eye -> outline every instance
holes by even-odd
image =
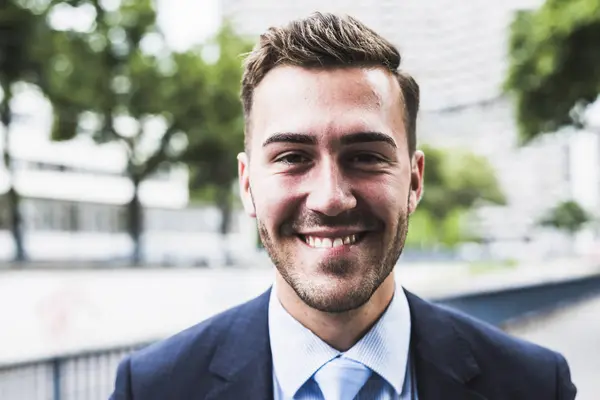
[[[374,154],[368,153],[358,153],[360,154],[355,154],[349,157],[349,159],[350,163],[355,164],[362,164],[371,165],[378,164],[384,162],[384,160],[380,157]]]
[[[287,153],[277,158],[276,161],[278,163],[282,163],[288,165],[300,165],[309,162],[309,159],[305,156],[301,154],[297,153]]]

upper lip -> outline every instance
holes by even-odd
[[[365,232],[367,230],[363,229],[346,228],[344,229],[333,229],[317,230],[298,232],[299,235],[307,236],[322,237],[336,237],[334,238],[344,237],[361,233]]]

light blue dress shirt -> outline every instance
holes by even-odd
[[[407,400],[416,399],[416,386],[411,382],[416,382],[410,368],[409,356],[411,324],[410,311],[406,297],[403,290],[396,290],[394,297],[384,314],[365,336],[350,349],[342,353],[331,347],[291,316],[283,307],[277,297],[276,288],[272,289],[270,298],[268,315],[270,340],[273,363],[274,400],[323,400],[320,388],[312,377],[319,368],[331,360],[341,355],[363,364],[374,372],[354,399],[361,400]]]

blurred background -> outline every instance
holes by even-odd
[[[243,214],[237,192],[237,153],[243,149],[243,118],[238,98],[242,58],[265,29],[320,10],[352,14],[400,47],[403,68],[414,76],[422,88],[422,103],[418,126],[419,147],[426,153],[425,193],[417,212],[412,216],[407,244],[396,271],[402,284],[421,296],[456,307],[496,325],[510,333],[562,352],[570,363],[580,399],[597,399],[600,365],[600,199],[600,0],[415,1],[359,0],[336,1],[312,0],[0,0],[0,202],[0,399],[105,399],[110,394],[118,361],[131,350],[174,333],[217,312],[261,293],[270,283],[273,268],[259,241],[254,221]]]

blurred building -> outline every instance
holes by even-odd
[[[125,174],[127,162],[125,150],[117,143],[98,145],[89,137],[81,137],[65,142],[52,142],[33,124],[17,124],[11,137],[10,145],[14,173],[12,182],[22,198],[20,207],[24,222],[24,237],[28,257],[32,260],[46,261],[59,260],[116,261],[128,259],[132,246],[127,230],[126,206],[133,196],[133,185]],[[144,208],[144,252],[146,262],[158,263],[223,264],[224,246],[219,234],[220,212],[214,207],[193,207],[189,205],[188,172],[183,166],[160,170],[141,183],[139,190],[140,200]],[[14,251],[14,245],[10,234],[6,198],[10,177],[3,163],[0,166],[0,260],[10,259]],[[246,251],[254,246],[256,237],[252,235],[252,226],[240,215],[236,215],[228,242],[235,243],[231,251]],[[0,152],[3,151],[4,132],[0,130]]]
[[[403,57],[402,68],[410,72],[419,82],[422,92],[422,104],[419,129],[420,141],[443,147],[466,147],[488,158],[495,167],[508,201],[506,207],[481,207],[473,228],[489,241],[489,250],[497,256],[516,258],[549,256],[571,251],[572,247],[565,235],[538,228],[535,223],[545,211],[560,201],[573,198],[592,211],[600,210],[600,145],[597,134],[574,132],[544,137],[525,147],[518,147],[517,129],[511,101],[503,94],[502,87],[508,64],[507,54],[510,25],[516,10],[533,8],[541,4],[541,0],[515,0],[500,2],[480,0],[461,2],[446,0],[399,1],[385,0],[320,1],[262,0],[221,0],[222,16],[230,20],[240,33],[255,36],[271,26],[280,24],[318,10],[346,13],[355,16],[399,46]],[[581,234],[577,248],[583,253],[597,240],[598,232],[589,231]]]

